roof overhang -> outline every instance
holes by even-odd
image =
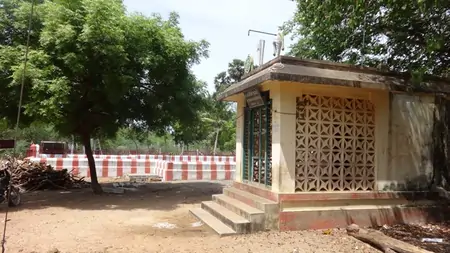
[[[281,56],[265,64],[244,76],[242,81],[232,85],[218,95],[217,100],[224,100],[235,95],[257,86],[266,81],[285,81],[302,83],[345,86],[349,87],[379,89],[393,91],[405,92],[450,93],[450,80],[431,76],[427,76],[420,84],[414,84],[411,80],[411,75],[407,73],[384,72],[377,69],[325,61],[307,60],[285,56]]]

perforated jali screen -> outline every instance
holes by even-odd
[[[296,191],[300,192],[323,191],[362,191],[375,190],[375,109],[372,103],[368,100],[352,98],[345,98],[304,94],[297,98],[296,119]]]

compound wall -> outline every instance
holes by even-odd
[[[175,161],[170,161],[159,159],[152,159],[153,157],[146,155],[138,155],[134,156],[101,156],[95,158],[97,176],[103,178],[111,178],[122,177],[130,174],[141,175],[152,175],[161,177],[163,181],[194,180],[234,180],[235,163],[231,157],[214,157],[210,156],[200,157],[187,156],[183,157],[172,156],[165,159],[172,159]],[[87,157],[70,155],[73,157],[50,158],[42,157],[28,157],[30,161],[49,164],[57,170],[66,169],[76,175],[84,177],[90,177],[89,167]],[[193,161],[179,161],[184,159]],[[202,159],[207,161],[200,161]]]
[[[209,162],[235,162],[236,160],[234,156],[207,156],[185,155],[153,155],[139,154],[137,155],[94,155],[94,159],[145,159],[156,160],[156,159],[168,161],[183,162],[192,162],[196,161]],[[65,155],[43,154],[39,154],[38,157],[43,158],[86,158],[86,155],[82,154],[69,154]]]

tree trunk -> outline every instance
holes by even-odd
[[[220,129],[218,128],[216,132],[215,140],[214,145],[213,153],[214,157],[216,155],[216,151],[218,142],[218,140]]]
[[[102,151],[100,139],[97,139],[98,143],[98,147],[101,155],[103,155],[103,151]]]
[[[88,160],[89,167],[91,180],[91,187],[94,193],[95,194],[99,194],[103,193],[103,192],[102,188],[98,182],[97,174],[96,171],[95,162],[93,154],[91,145],[90,136],[89,134],[85,134],[82,136],[82,140],[84,147],[86,156]]]
[[[179,155],[183,155],[184,151],[184,143],[181,143],[181,154]]]
[[[373,230],[364,230],[362,229],[358,232],[352,232],[347,234],[354,237],[373,246],[381,251],[385,253],[431,253],[433,252],[418,247],[410,244],[390,237],[383,234],[382,232]]]

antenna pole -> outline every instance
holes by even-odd
[[[248,35],[249,37],[251,32],[264,34],[273,36],[277,36],[276,34],[272,33],[270,33],[262,31],[254,30],[250,29],[249,31],[248,29]]]

